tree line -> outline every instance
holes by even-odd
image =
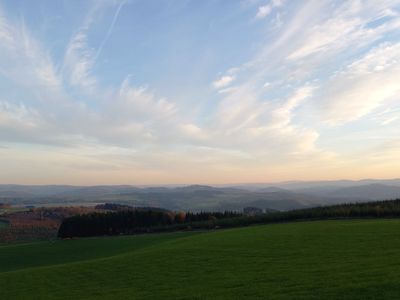
[[[94,213],[78,215],[64,219],[58,231],[58,236],[62,238],[73,237],[82,237],[108,235],[130,234],[148,232],[170,231],[184,228],[190,224],[201,223],[205,223],[211,226],[215,225],[216,220],[221,219],[229,219],[241,216],[243,214],[236,212],[208,212],[192,213],[163,211],[150,209],[146,210],[140,209],[135,210],[130,210],[101,213],[96,212]]]
[[[194,213],[153,211],[151,210],[143,211],[137,210],[102,213],[95,213],[70,217],[65,219],[62,223],[58,232],[58,236],[62,238],[71,237],[79,237],[105,235],[130,234],[148,232],[157,232],[183,230],[225,228],[245,226],[256,224],[263,224],[294,221],[353,218],[400,218],[400,199],[395,200],[342,204],[279,212],[274,212],[251,216],[236,212],[208,212]]]

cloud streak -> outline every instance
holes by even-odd
[[[111,23],[105,36],[97,50],[95,56],[94,55],[94,60],[98,60],[97,59],[100,55],[106,43],[110,37],[113,31],[115,25],[117,21],[122,8],[126,3],[126,1],[121,1],[121,2],[118,6],[114,15]]]

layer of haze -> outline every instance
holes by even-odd
[[[382,178],[399,177],[400,164],[400,0],[328,1],[249,0],[227,1],[158,1],[154,0],[130,1],[36,1],[0,0],[0,182],[31,184],[140,184],[266,182],[288,180]]]

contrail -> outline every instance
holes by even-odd
[[[120,12],[123,6],[126,2],[127,1],[122,1],[118,7],[114,15],[113,19],[109,28],[106,35],[102,41],[98,49],[94,58],[94,61],[96,61],[100,54],[105,44],[111,35],[115,24],[118,18]]]

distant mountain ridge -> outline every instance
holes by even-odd
[[[248,184],[224,186],[193,185],[183,186],[166,186],[140,187],[128,185],[108,185],[86,186],[52,185],[37,186],[29,185],[0,185],[0,202],[24,205],[50,205],[55,203],[59,205],[101,203],[117,203],[135,206],[147,206],[163,208],[172,210],[207,211],[240,210],[247,206],[252,206],[264,209],[286,210],[348,202],[352,202],[393,199],[400,198],[400,179],[386,180],[378,180],[368,179],[359,181],[342,180],[338,181],[288,182],[273,184]]]
[[[252,189],[256,189],[267,188],[272,187],[285,189],[289,190],[293,190],[309,188],[325,188],[329,187],[340,188],[356,186],[360,186],[372,184],[381,184],[395,186],[400,186],[400,177],[395,179],[373,179],[351,180],[332,180],[310,181],[289,181],[273,183],[254,183],[232,184],[228,186],[235,186],[243,188]]]
[[[361,186],[357,186],[342,188],[336,190],[331,192],[330,194],[335,197],[352,198],[362,198],[374,200],[389,199],[393,199],[400,198],[400,186],[392,186],[376,183],[372,183],[374,184],[369,184]]]

